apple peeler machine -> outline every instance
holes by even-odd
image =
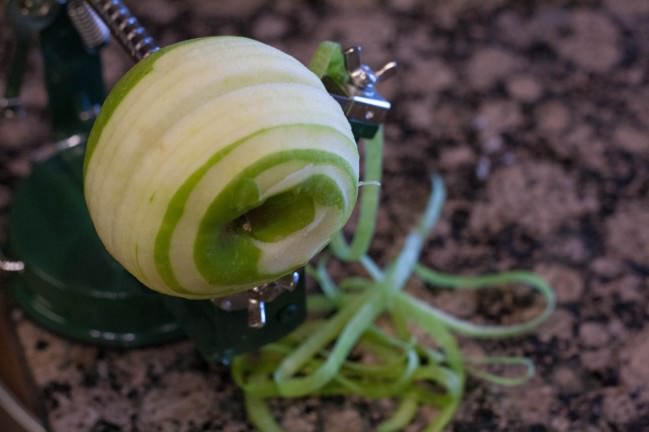
[[[93,228],[82,193],[82,165],[86,138],[105,97],[100,51],[109,41],[111,33],[136,62],[160,48],[121,0],[7,0],[5,4],[6,17],[13,30],[13,48],[0,108],[5,116],[14,117],[20,113],[20,90],[29,48],[36,39],[42,56],[53,134],[59,150],[52,158],[34,164],[31,174],[23,180],[13,195],[7,244],[0,255],[0,273],[9,273],[3,286],[8,286],[15,301],[31,319],[57,333],[77,340],[109,346],[138,347],[189,337],[208,361],[227,361],[235,354],[250,351],[287,334],[304,321],[306,314],[306,293],[304,271],[300,270],[278,280],[233,296],[208,300],[188,300],[159,294],[143,286],[120,266],[104,249]],[[344,51],[348,78],[343,85],[324,75],[322,79],[328,91],[340,104],[349,120],[356,138],[371,138],[382,123],[391,105],[375,90],[377,82],[394,74],[396,63],[390,62],[376,72],[360,61],[361,47],[354,47]]]

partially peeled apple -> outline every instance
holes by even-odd
[[[331,98],[318,78],[292,56],[256,41],[238,37],[213,37],[187,41],[164,48],[141,61],[120,80],[109,95],[89,137],[84,168],[84,192],[93,223],[106,249],[131,273],[145,285],[164,294],[196,299],[227,296],[276,279],[303,265],[327,244],[331,235],[344,226],[356,202],[358,182],[358,150],[348,122],[339,105]]]

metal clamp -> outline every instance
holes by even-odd
[[[265,303],[270,302],[284,292],[293,291],[297,286],[301,277],[298,272],[294,272],[275,281],[255,287],[246,292],[235,294],[231,296],[221,298],[217,298],[212,300],[216,306],[225,311],[230,311],[248,309],[248,326],[252,328],[262,328],[266,323]]]
[[[362,47],[357,46],[345,49],[345,65],[351,81],[343,87],[325,79],[325,85],[334,98],[339,102],[349,120],[376,126],[382,124],[391,106],[390,102],[381,96],[376,89],[376,84],[396,74],[397,64],[394,60],[387,63],[377,71],[365,64],[361,60]]]

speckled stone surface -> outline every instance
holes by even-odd
[[[515,267],[533,269],[550,280],[558,292],[558,311],[535,335],[500,342],[463,340],[464,350],[481,353],[528,355],[537,363],[538,373],[529,384],[507,389],[470,379],[463,405],[449,431],[649,431],[649,79],[649,2],[645,0],[566,1],[464,0],[430,2],[422,0],[204,1],[147,0],[130,2],[132,8],[162,44],[202,35],[235,34],[256,37],[307,61],[319,41],[332,38],[346,45],[361,43],[366,49],[365,61],[375,66],[394,57],[401,65],[400,74],[382,87],[382,92],[395,103],[388,122],[382,205],[373,255],[383,262],[395,253],[426,199],[429,173],[440,172],[448,184],[448,199],[441,222],[429,240],[424,258],[427,263],[447,272],[476,273]],[[33,375],[48,409],[50,426],[56,431],[249,431],[241,399],[225,367],[206,365],[188,342],[137,350],[102,349],[69,342],[31,324],[16,310],[15,321]],[[53,148],[48,132],[39,60],[33,52],[24,96],[28,116],[19,120],[0,120],[0,240],[4,240],[12,189],[30,169],[30,160],[50,154]],[[280,402],[273,406],[287,431],[372,431],[391,404],[334,398]],[[461,316],[487,322],[514,322],[540,309],[542,302],[529,294],[506,291],[472,295],[428,292],[413,282],[411,291]],[[113,84],[130,64],[116,46],[104,50],[106,79]],[[0,14],[0,65],[6,63],[10,35]],[[431,411],[424,411],[409,431],[420,431]]]

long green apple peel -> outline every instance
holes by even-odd
[[[182,42],[152,54],[133,68],[113,89],[90,136],[84,172],[85,196],[95,227],[107,250],[145,285],[162,293],[190,298],[209,298],[236,293],[273,280],[302,266],[326,245],[331,235],[342,227],[350,215],[356,200],[358,181],[358,151],[350,126],[339,105],[329,96],[320,80],[297,60],[275,48],[241,37],[215,37]]]

